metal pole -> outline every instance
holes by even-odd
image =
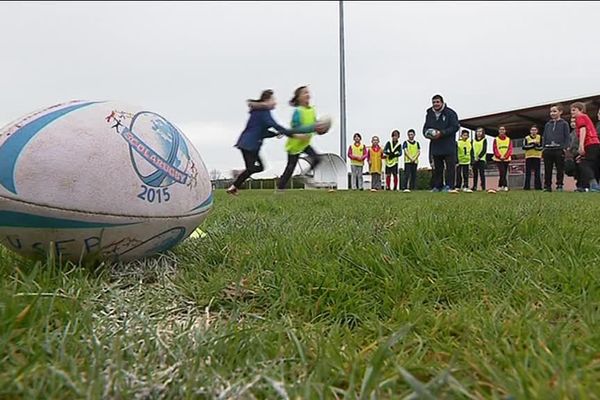
[[[345,63],[344,40],[344,24],[343,5],[343,1],[339,0],[339,33],[340,55],[340,157],[345,160],[346,158],[346,105],[345,82]]]

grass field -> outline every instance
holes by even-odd
[[[4,250],[0,254],[0,398],[50,399],[87,398],[203,398],[488,399],[600,399],[600,196],[593,194],[519,192],[488,194],[388,193],[291,191],[282,195],[253,189],[233,198],[216,191],[214,210],[203,225],[208,237],[183,244],[171,253],[144,263],[89,268],[23,261]]]

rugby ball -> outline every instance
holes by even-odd
[[[41,257],[53,254],[61,259],[79,262],[93,258],[116,261],[127,261],[152,255],[170,249],[190,235],[205,218],[213,203],[212,188],[208,172],[197,150],[175,125],[159,114],[141,107],[107,101],[72,101],[36,111],[0,129],[0,240],[4,246],[24,256]]]
[[[331,117],[327,116],[321,118],[316,121],[316,125],[321,125],[323,129],[320,129],[316,130],[317,134],[322,135],[328,132],[331,127],[332,121]]]
[[[429,139],[430,139],[434,138],[437,134],[437,132],[436,130],[432,128],[428,128],[424,133],[424,136]]]

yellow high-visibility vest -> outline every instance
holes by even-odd
[[[496,142],[496,146],[499,152],[502,156],[505,156],[508,152],[510,145],[510,141],[511,139],[507,136],[504,140],[499,137],[494,138]],[[494,160],[497,161],[502,161],[495,156],[494,155]],[[511,160],[510,156],[508,159],[502,160],[505,161],[511,161]]]
[[[458,161],[459,165],[469,165],[471,161],[471,154],[472,144],[470,140],[459,140],[457,143],[458,157]]]
[[[351,146],[352,154],[355,157],[360,158],[358,157],[363,157],[364,153],[365,145],[363,144],[359,144],[361,145],[357,146],[353,143]],[[361,161],[353,159],[351,161],[351,165],[363,166],[365,161]]]
[[[308,140],[299,139],[294,137],[288,137],[287,141],[285,145],[285,149],[288,153],[293,154],[299,154],[303,152],[310,144],[310,139]],[[303,106],[298,106],[296,110],[299,114],[300,126],[313,125],[316,121],[316,112],[315,108],[311,106],[307,107]],[[309,134],[311,139],[314,134],[314,131]],[[292,125],[293,128],[297,128],[297,126]]]
[[[386,157],[386,165],[387,167],[391,167],[395,166],[398,162],[398,157],[392,157],[394,158]],[[394,145],[392,141],[388,142],[390,145],[391,152],[396,152],[399,146],[400,148],[401,146],[401,142],[399,141]]]
[[[474,160],[477,161],[481,161],[486,162],[485,152],[488,148],[484,148],[484,144],[487,147],[487,143],[485,137],[483,139],[479,140],[476,139],[472,142],[474,155]],[[483,150],[484,154],[482,158],[478,160],[477,158],[482,152]]]
[[[536,145],[533,149],[527,149],[525,152],[525,157],[528,158],[541,158],[542,152],[541,148],[540,150],[541,144],[541,135],[536,135],[536,137],[532,139],[531,135],[529,135],[525,137],[525,145],[532,144],[532,143]]]
[[[378,150],[379,151],[374,151],[372,147],[369,148],[369,158],[370,162],[369,171],[371,173],[381,173],[382,171],[382,158],[383,150],[379,145]]]
[[[420,150],[420,148],[419,143],[415,141],[411,143],[408,139],[405,143],[406,143],[406,147],[404,153],[404,159],[405,163],[415,163],[417,162],[416,157]],[[414,161],[409,161],[411,160],[416,160]]]

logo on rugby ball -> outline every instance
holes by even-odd
[[[135,114],[115,110],[105,118],[107,123],[126,141],[129,146],[132,165],[137,175],[145,185],[156,188],[169,186],[177,183],[191,187],[196,187],[198,171],[194,162],[191,158],[189,149],[180,131],[163,117],[155,113],[147,111],[142,111]]]

